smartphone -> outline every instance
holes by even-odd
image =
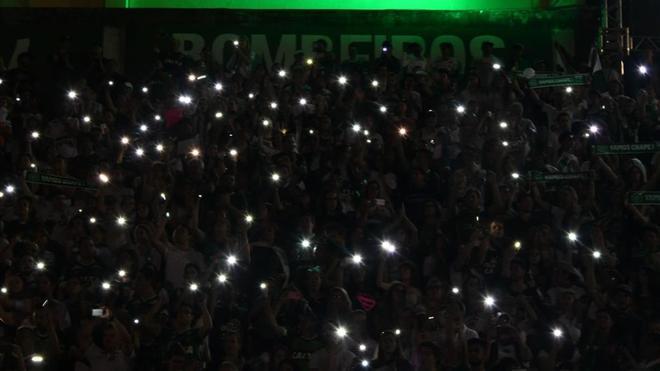
[[[104,309],[102,308],[95,308],[97,309],[92,309],[92,317],[102,317],[104,313]]]
[[[385,199],[383,199],[377,198],[379,199],[375,199],[375,202],[377,206],[385,206]]]

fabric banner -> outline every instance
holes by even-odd
[[[587,84],[587,75],[583,74],[576,74],[572,75],[538,75],[529,80],[529,87],[533,89],[552,87],[577,86]]]
[[[67,187],[78,188],[88,190],[95,190],[96,186],[88,184],[87,182],[73,177],[67,177],[55,175],[38,173],[34,172],[28,172],[26,175],[26,182],[28,183],[45,185],[61,187]]]
[[[630,193],[628,199],[630,204],[639,205],[660,205],[660,191],[642,191],[638,192],[634,192]]]
[[[563,173],[552,173],[534,172],[530,172],[528,176],[529,180],[537,182],[556,182],[578,180],[586,180],[591,178],[591,173],[587,172]]]
[[[594,155],[621,155],[630,154],[651,153],[660,152],[660,143],[637,143],[635,144],[620,144],[598,145],[593,145],[592,150]]]

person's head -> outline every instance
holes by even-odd
[[[183,224],[179,224],[175,229],[173,233],[173,240],[177,247],[183,248],[189,246],[190,238],[190,232],[187,226]]]
[[[175,319],[175,323],[178,327],[183,328],[190,328],[194,317],[193,314],[193,308],[186,304],[181,304],[176,311]]]
[[[487,57],[492,55],[494,47],[494,45],[492,42],[488,41],[484,41],[481,46],[481,49],[484,57]]]
[[[397,358],[400,354],[399,343],[398,338],[394,331],[390,330],[382,331],[378,340],[378,358],[382,359],[386,359]]]
[[[601,309],[596,313],[595,318],[594,324],[596,329],[602,333],[608,333],[613,325],[613,321],[611,315],[607,309]]]

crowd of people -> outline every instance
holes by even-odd
[[[205,53],[194,58],[179,53],[175,41],[155,50],[151,73],[128,77],[97,48],[82,56],[72,52],[72,40],[66,38],[52,56],[33,50],[18,57],[18,67],[0,72],[0,209],[3,215],[0,230],[0,370],[220,370],[225,371],[660,370],[660,255],[658,206],[630,202],[629,193],[659,189],[660,154],[595,154],[592,145],[658,142],[660,119],[654,58],[649,52],[634,92],[627,92],[615,61],[602,60],[602,89],[591,78],[583,85],[529,89],[529,78],[549,71],[551,64],[532,60],[522,44],[499,50],[485,41],[481,56],[464,67],[445,43],[439,60],[427,60],[413,44],[397,59],[388,41],[374,61],[338,60],[320,39],[310,56],[298,51],[292,65],[264,65],[244,38],[231,43],[231,56],[222,65]],[[592,69],[577,65],[568,68],[591,75]]]

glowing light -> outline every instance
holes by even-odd
[[[340,338],[344,338],[345,337],[348,335],[348,332],[346,328],[342,326],[339,326],[335,331],[335,335]]]
[[[108,175],[104,173],[100,173],[98,176],[100,182],[104,183],[108,183],[110,180],[109,176]]]
[[[142,148],[137,148],[135,151],[136,156],[138,157],[142,157],[144,154],[144,149]]]
[[[646,75],[648,72],[648,68],[646,66],[642,65],[641,64],[638,68],[638,72],[643,75]]]
[[[36,169],[36,164],[34,163],[30,163],[30,167],[34,169],[35,167]]]
[[[590,125],[589,128],[589,132],[592,134],[597,134],[599,131],[600,130],[598,126],[596,125]]]
[[[246,214],[244,219],[246,223],[250,224],[253,223],[254,219],[254,217],[250,214]]]
[[[157,121],[161,121],[162,117],[160,115],[156,114],[155,116],[154,114],[154,120]]]
[[[499,127],[502,129],[507,129],[508,127],[508,123],[503,121],[499,123]]]
[[[487,307],[491,307],[495,305],[495,299],[491,296],[486,296],[484,299],[484,305]]]
[[[221,91],[223,89],[223,85],[220,83],[218,82],[214,84],[214,89],[217,91]]]
[[[299,100],[299,104],[302,106],[306,105],[307,104],[307,100],[304,98],[300,98]]]
[[[387,111],[387,107],[385,106],[381,106],[380,105],[379,110],[382,113],[386,113]]]
[[[309,129],[308,133],[311,135],[312,135],[316,132],[312,129]]]
[[[578,238],[577,234],[574,232],[569,232],[567,235],[568,240],[572,242],[576,242]]]
[[[125,136],[120,139],[121,144],[125,145],[129,144],[130,140],[128,137]]]
[[[558,328],[554,328],[552,331],[552,335],[556,338],[561,338],[563,336],[563,332],[562,330]]]
[[[341,76],[338,78],[338,82],[340,85],[344,85],[347,84],[348,80],[347,77],[343,76]]]
[[[306,60],[306,64],[309,65],[313,65],[314,61],[312,58],[307,58]]]
[[[597,260],[601,258],[602,257],[602,253],[598,250],[594,250],[592,253],[592,257]]]
[[[39,364],[43,362],[44,361],[44,357],[42,355],[38,354],[33,354],[30,359],[32,363]]]
[[[35,266],[37,270],[44,270],[46,266],[44,262],[42,261],[38,261]]]
[[[565,92],[568,94],[571,94],[573,92],[573,88],[569,86],[565,88]]]
[[[270,121],[266,119],[265,118],[262,122],[262,124],[265,128],[266,127],[270,125]]]
[[[515,250],[520,250],[522,248],[522,244],[521,241],[516,240],[513,245]]]
[[[38,131],[34,131],[31,133],[31,137],[34,139],[38,139],[40,137],[40,133]]]
[[[199,149],[195,148],[193,148],[190,152],[190,154],[194,157],[199,157],[201,153]]]
[[[362,263],[363,261],[363,259],[361,255],[359,254],[354,254],[351,258],[351,259],[353,263],[358,265]]]
[[[369,130],[364,130],[363,133],[366,137],[367,136],[370,134]]]
[[[460,289],[458,287],[454,286],[454,288],[453,286],[451,290],[452,292],[452,293],[456,295],[460,293]]]
[[[261,290],[265,290],[269,287],[268,286],[265,282],[261,282],[259,286]]]
[[[237,47],[239,46],[239,42],[238,40],[234,40],[233,43],[234,46]]]
[[[178,102],[185,105],[188,105],[192,103],[192,99],[190,96],[184,95],[182,95],[178,97]]]
[[[273,109],[277,109],[278,107],[278,103],[274,101],[270,103],[270,108]]]
[[[394,253],[396,250],[396,246],[391,242],[387,240],[386,240],[381,243],[381,248],[387,252],[390,253]]]
[[[226,283],[228,279],[226,275],[221,273],[222,274],[218,274],[217,279],[219,283]]]
[[[357,124],[353,124],[352,126],[352,130],[357,133],[361,131],[361,125]]]
[[[89,220],[90,224],[95,224],[97,220],[95,217],[90,217]]]
[[[114,86],[114,81],[110,80],[108,82],[109,87],[110,86]]]
[[[198,290],[199,288],[198,284],[196,283],[191,283],[189,286],[189,290],[194,292]]]
[[[404,127],[402,127],[398,129],[398,134],[401,136],[406,136],[408,133],[406,128]]]
[[[157,152],[163,152],[164,150],[164,145],[159,143],[159,144],[156,145],[155,148]]]
[[[279,182],[280,180],[280,175],[277,173],[273,173],[271,176],[271,180],[274,182]]]
[[[146,87],[142,87],[142,92],[146,94],[147,93],[149,92],[149,88],[145,86]]]
[[[125,217],[121,216],[120,216],[116,219],[116,223],[121,226],[125,225],[127,221]]]
[[[188,76],[188,80],[192,82],[193,80],[194,82],[197,78],[197,76],[193,74],[189,74]]]
[[[365,359],[366,360],[362,360],[361,362],[361,366],[366,368],[367,367],[368,367],[370,363],[369,362],[369,361]]]
[[[501,143],[503,147],[507,147],[509,146],[509,142],[507,141],[502,141]]]
[[[111,284],[109,282],[105,281],[103,283],[102,281],[101,288],[106,291],[111,289]]]
[[[133,321],[134,324],[138,325],[140,322],[141,321],[137,318],[136,317]]]
[[[91,117],[87,115],[83,117],[83,122],[86,123],[90,123],[91,121]]]
[[[501,69],[502,66],[498,63],[494,63],[492,66],[495,71],[496,69],[496,71]]]
[[[394,332],[396,336],[402,335],[401,334],[401,330],[397,328]]]
[[[520,178],[520,174],[516,172],[512,172],[514,173],[511,173],[511,177],[514,179],[516,179],[516,180]]]
[[[238,259],[233,255],[231,255],[227,257],[227,264],[231,266],[236,265],[238,263]]]
[[[282,78],[286,77],[287,74],[285,70],[281,69],[283,70],[279,70],[278,72],[278,76]]]
[[[76,91],[70,90],[67,94],[68,98],[74,100],[72,99],[76,99],[78,97],[78,93]]]
[[[367,346],[364,344],[360,344],[359,347],[359,351],[361,352],[365,352],[367,350]]]
[[[311,245],[311,241],[308,239],[303,239],[301,242],[301,246],[306,249],[307,247],[308,249]]]
[[[218,111],[218,112],[215,113],[215,117],[216,119],[220,119],[224,116],[223,113]]]
[[[127,273],[124,269],[120,269],[119,271],[118,269],[117,275],[121,278],[126,277]]]
[[[6,287],[1,287],[0,289],[0,293],[5,294],[7,294],[8,290]]]
[[[371,82],[371,86],[375,88],[379,86],[379,82],[376,80],[372,80]]]
[[[255,95],[254,93],[249,93],[248,96],[249,99],[254,99]]]
[[[235,149],[233,148],[229,150],[229,155],[232,157],[237,157],[238,155],[238,151]]]
[[[141,124],[139,128],[141,132],[145,132],[148,131],[148,126],[145,124]]]
[[[461,114],[465,113],[466,109],[465,106],[461,105],[460,105],[456,107],[456,112],[460,114]]]

